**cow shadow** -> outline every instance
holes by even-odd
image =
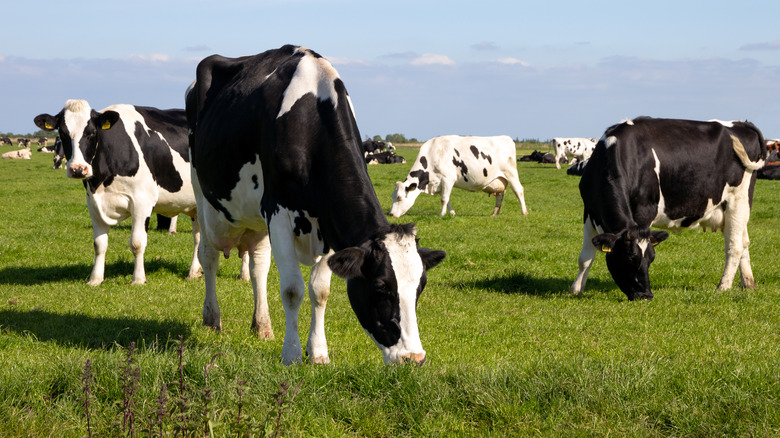
[[[0,284],[13,285],[37,285],[63,281],[86,282],[89,278],[93,265],[80,263],[76,264],[36,267],[30,266],[16,266],[0,269]],[[167,271],[183,278],[187,276],[189,271],[189,266],[185,266],[173,262],[160,259],[145,260],[145,270],[147,274],[163,271]],[[111,263],[106,263],[105,270],[105,278],[124,276],[132,276],[134,267],[133,262],[123,261],[118,261]]]
[[[515,273],[505,276],[498,276],[476,280],[467,284],[470,286],[498,293],[509,294],[518,294],[541,297],[568,296],[570,288],[574,278],[557,278],[553,277],[541,278],[535,277],[522,273]],[[614,283],[592,278],[588,280],[587,287],[590,290],[608,290],[615,287]],[[570,295],[575,298],[583,296],[581,295]]]
[[[91,316],[75,313],[61,314],[38,309],[30,310],[4,309],[0,311],[0,324],[5,332],[13,332],[21,336],[29,336],[41,342],[51,342],[68,347],[90,349],[110,350],[118,345],[127,349],[133,341],[140,347],[174,350],[178,347],[179,337],[189,338],[191,328],[178,321],[163,321],[122,317],[116,318]]]

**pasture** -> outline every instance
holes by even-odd
[[[1,160],[0,169],[0,436],[127,436],[127,412],[131,412],[138,436],[259,436],[277,434],[284,436],[775,436],[780,434],[780,239],[776,230],[780,213],[780,189],[774,181],[758,180],[749,227],[753,269],[759,289],[715,291],[724,263],[722,235],[692,230],[674,234],[659,246],[650,273],[655,301],[629,303],[608,274],[603,255],[597,257],[583,296],[568,296],[582,239],[582,206],[577,187],[579,180],[550,164],[517,163],[530,215],[522,216],[517,198],[508,192],[499,216],[490,217],[495,199],[454,189],[451,200],[458,216],[441,218],[439,197],[421,195],[408,214],[392,222],[416,222],[421,246],[447,251],[446,261],[429,272],[428,284],[417,305],[421,339],[429,358],[424,366],[387,366],[351,311],[342,280],[334,276],[326,319],[331,365],[281,365],[284,319],[274,266],[269,279],[269,301],[276,339],[262,342],[249,330],[252,308],[251,285],[237,279],[241,263],[235,252],[221,264],[217,282],[224,330],[218,334],[202,326],[203,280],[186,281],[192,242],[190,222],[181,216],[176,236],[150,230],[146,258],[147,285],[131,286],[132,266],[128,222],[110,229],[105,282],[97,288],[85,285],[93,263],[92,232],[82,184],[51,168],[51,155],[34,152],[32,160]],[[403,179],[414,160],[418,148],[398,148],[408,163],[368,167],[384,211],[389,210],[394,182]],[[306,297],[299,321],[301,339],[307,338],[310,308]],[[128,358],[138,367],[132,393],[127,396]],[[90,360],[92,380],[85,384],[85,363]]]

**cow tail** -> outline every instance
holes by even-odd
[[[731,135],[733,146],[734,151],[739,158],[743,166],[747,170],[751,172],[763,167],[765,163],[763,157],[756,162],[751,161],[751,160],[748,156],[744,146],[740,140],[734,135]]]

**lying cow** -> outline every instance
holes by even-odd
[[[367,164],[371,165],[378,164],[389,164],[406,163],[406,160],[402,157],[391,151],[384,151],[386,152],[370,153],[366,153],[364,157]]]
[[[67,177],[82,180],[87,193],[87,203],[93,227],[95,258],[88,284],[95,286],[103,283],[109,227],[129,217],[132,221],[131,228],[130,246],[136,260],[131,283],[140,284],[146,281],[143,258],[147,242],[146,223],[153,211],[172,217],[184,212],[193,219],[193,239],[195,243],[188,278],[200,276],[200,266],[197,256],[197,247],[200,237],[199,227],[195,220],[196,204],[190,177],[187,129],[184,110],[166,110],[128,105],[113,105],[101,111],[94,111],[85,100],[68,100],[61,112],[56,115],[42,114],[34,118],[34,122],[39,128],[49,131],[58,130],[67,161]]]
[[[312,307],[310,331],[305,351],[313,363],[329,363],[324,317],[332,272],[346,279],[348,298],[360,324],[382,352],[385,362],[425,361],[417,323],[416,302],[426,283],[426,271],[442,261],[446,253],[417,247],[415,226],[389,224],[382,210],[363,160],[360,136],[345,86],[330,63],[312,50],[288,45],[253,56],[232,59],[214,55],[199,62],[196,81],[186,95],[194,184],[203,238],[199,249],[206,282],[203,324],[219,329],[221,325],[215,278],[220,253],[229,254],[232,248],[250,252],[255,300],[253,327],[267,336],[273,335],[265,294],[272,247],[277,268],[286,322],[282,359],[287,364],[303,360],[298,329],[298,313],[306,291],[299,264],[313,265],[309,281],[309,295]]]
[[[550,153],[546,153],[535,150],[530,154],[522,156],[517,160],[520,162],[528,162],[533,161],[544,164],[549,164],[555,162],[555,156]]]
[[[404,181],[397,182],[392,195],[393,203],[389,214],[394,217],[399,217],[408,211],[422,192],[432,195],[441,194],[441,215],[456,214],[449,199],[453,187],[495,194],[496,200],[493,216],[498,215],[500,210],[507,184],[511,186],[521,204],[523,214],[528,215],[524,197],[524,190],[518,178],[516,163],[516,147],[514,142],[509,136],[481,137],[466,137],[451,135],[432,138],[423,144],[411,169]]]
[[[651,226],[675,229],[701,227],[705,230],[721,230],[725,239],[726,263],[718,289],[730,289],[738,266],[744,287],[755,288],[748,249],[749,243],[747,228],[757,170],[763,165],[766,154],[761,132],[749,122],[705,122],[641,117],[608,128],[598,144],[586,167],[579,185],[584,205],[583,247],[578,259],[579,273],[570,290],[576,295],[584,289],[590,267],[598,250],[606,252],[607,267],[616,283],[630,300],[638,298],[652,299],[648,270],[655,256],[655,246],[668,237],[667,231],[650,230]]]
[[[4,159],[27,159],[27,160],[31,159],[32,154],[30,148],[20,149],[3,153],[1,157]]]
[[[592,138],[553,138],[553,144],[555,152],[555,158],[556,168],[561,169],[560,162],[569,159],[569,164],[573,164],[575,161],[584,161],[588,160],[594,149],[598,139]]]

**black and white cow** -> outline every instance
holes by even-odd
[[[8,137],[0,137],[0,144],[6,144],[11,145],[13,144],[12,140]]]
[[[441,215],[455,214],[450,199],[452,188],[456,187],[471,191],[481,191],[495,195],[496,199],[493,215],[497,215],[500,210],[507,184],[511,186],[521,204],[523,214],[528,215],[524,197],[524,190],[518,179],[515,142],[507,136],[482,137],[449,135],[430,139],[421,146],[416,159],[404,181],[397,182],[392,195],[393,203],[389,214],[394,217],[399,217],[407,212],[421,193],[433,195],[441,193]]]
[[[365,160],[366,164],[372,165],[379,164],[389,164],[406,163],[406,159],[392,151],[383,151],[385,152],[367,153],[365,155]]]
[[[95,258],[88,284],[97,286],[103,282],[109,227],[129,217],[132,219],[130,245],[135,261],[132,284],[140,284],[146,281],[143,258],[147,242],[146,222],[154,211],[172,217],[182,212],[194,219],[196,215],[196,204],[190,177],[186,117],[183,110],[165,110],[121,104],[111,106],[99,112],[93,110],[85,100],[68,100],[57,115],[40,114],[33,120],[39,128],[49,131],[58,130],[67,161],[67,177],[83,180],[87,195],[87,203],[93,227]],[[201,273],[196,251],[200,232],[197,222],[193,221],[194,250],[188,278],[198,277]]]
[[[416,303],[426,283],[426,271],[442,261],[446,253],[418,247],[414,225],[389,225],[370,181],[350,99],[337,72],[326,59],[306,48],[288,45],[253,56],[232,59],[214,55],[199,62],[196,79],[187,94],[187,115],[191,133],[192,172],[203,236],[199,252],[206,282],[203,325],[221,328],[220,314],[216,296],[215,275],[220,251],[227,256],[232,248],[250,252],[254,292],[256,299],[253,327],[272,334],[267,305],[262,310],[270,257],[268,238],[280,276],[280,287],[286,322],[282,361],[287,364],[303,360],[298,332],[298,313],[306,290],[299,264],[313,265],[309,283],[312,317],[306,352],[313,363],[329,363],[324,327],[324,314],[332,271],[347,280],[348,297],[360,324],[382,352],[385,362],[411,361],[421,363],[426,360],[417,325]]]
[[[53,169],[59,169],[62,167],[63,163],[67,161],[67,159],[61,138],[57,136],[54,143],[53,148],[54,155],[53,160]]]
[[[594,149],[598,139],[592,138],[553,138],[553,144],[555,151],[555,160],[556,166],[559,170],[561,168],[560,163],[563,159],[569,158],[569,163],[573,164],[575,160],[580,161],[584,161],[588,160]]]
[[[598,144],[585,169],[579,186],[584,205],[584,229],[582,250],[578,259],[579,273],[570,290],[576,295],[584,289],[589,269],[598,250],[606,252],[607,266],[614,280],[630,301],[637,298],[652,299],[648,270],[655,256],[654,246],[669,237],[667,231],[651,230],[651,226],[673,229],[700,227],[704,230],[721,230],[725,240],[726,263],[718,289],[730,289],[738,266],[744,287],[755,288],[748,249],[749,241],[747,229],[755,180],[755,171],[762,166],[766,155],[761,132],[749,122],[693,121],[640,117],[608,128]]]

